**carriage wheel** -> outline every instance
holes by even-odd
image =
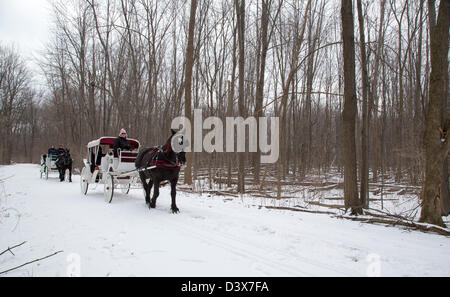
[[[44,176],[47,181],[48,179],[48,167],[46,166],[44,170]]]
[[[88,190],[88,185],[89,185],[86,179],[84,174],[86,169],[85,166],[82,170],[80,178],[80,182],[81,192],[83,195],[86,195]]]
[[[113,176],[108,174],[109,175],[106,175],[104,186],[104,198],[107,203],[111,203],[113,197],[114,191],[114,183]]]
[[[121,192],[124,194],[128,194],[130,190],[131,186],[130,182],[129,184],[123,185],[123,187],[121,187]]]

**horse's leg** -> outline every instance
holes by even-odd
[[[153,186],[153,181],[150,177],[148,184],[148,196],[150,197],[151,190]]]
[[[63,182],[64,181],[65,173],[63,168],[59,168],[59,172],[60,182]]]
[[[150,206],[151,208],[155,208],[156,206],[156,201],[159,195],[160,180],[158,179],[154,179],[153,182],[154,187],[153,196],[151,200]]]
[[[69,169],[69,182],[72,182],[72,166],[70,166]]]
[[[177,179],[174,179],[170,181],[171,185],[171,207],[172,213],[178,213],[179,211],[179,210],[176,205],[176,191]]]
[[[151,190],[153,186],[153,180],[151,179],[149,179],[148,184],[148,191],[149,203],[147,204],[150,209],[151,207],[150,200],[150,196]],[[156,203],[156,198],[155,201]]]
[[[145,174],[143,172],[139,172],[139,175],[144,188],[145,195],[145,199],[146,205],[149,205],[150,203],[150,192],[148,188],[148,183],[147,185]]]

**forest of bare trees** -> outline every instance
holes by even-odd
[[[116,136],[120,128],[126,128],[130,137],[138,139],[145,146],[160,144],[167,139],[172,119],[183,114],[190,118],[194,109],[202,109],[203,117],[252,116],[278,116],[280,120],[280,158],[275,165],[260,164],[261,153],[190,153],[185,173],[185,182],[192,183],[204,172],[242,193],[251,185],[262,186],[269,175],[278,181],[274,188],[280,198],[283,191],[283,182],[304,180],[308,176],[332,172],[345,178],[344,186],[347,206],[357,213],[369,205],[369,183],[392,177],[398,183],[423,186],[423,201],[445,214],[450,213],[448,194],[448,72],[449,1],[365,0],[350,1],[214,0],[66,0],[53,2],[51,41],[39,58],[40,72],[45,78],[45,89],[33,88],[33,74],[13,47],[1,43],[0,62],[1,163],[20,162],[36,162],[51,144],[69,146],[76,165],[80,167],[87,141],[106,135]],[[431,218],[423,213],[424,221],[442,225],[440,214]]]

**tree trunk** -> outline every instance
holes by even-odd
[[[386,0],[382,0],[380,4],[380,19],[375,62],[373,78],[371,97],[370,104],[372,105],[371,109],[373,110],[373,130],[372,157],[373,155],[372,167],[373,181],[377,183],[378,177],[379,161],[379,153],[378,128],[378,84],[380,65],[382,46],[384,42],[384,35],[383,30],[385,11],[385,4]]]
[[[227,114],[228,118],[233,116],[234,106],[233,101],[234,103],[235,83],[235,76],[237,63],[236,54],[236,50],[237,44],[236,39],[237,27],[233,31],[233,36],[232,67],[231,82],[228,83],[228,93]],[[227,186],[231,188],[232,170],[232,166],[234,155],[235,153],[227,152],[228,169],[227,178]]]
[[[429,92],[429,102],[426,117],[426,123],[424,139],[425,149],[425,178],[422,195],[423,204],[419,221],[438,225],[445,226],[441,216],[442,211],[441,206],[441,186],[443,171],[443,163],[449,151],[448,130],[450,122],[447,118],[446,123],[442,127],[442,111],[444,107],[444,103],[447,99],[447,83],[446,76],[448,61],[448,49],[449,36],[448,32],[450,24],[450,1],[444,0],[440,2],[438,20],[431,36],[431,70]]]
[[[239,53],[239,68],[238,91],[239,94],[238,99],[238,110],[239,116],[244,116],[245,92],[244,86],[245,72],[245,0],[235,0],[236,11],[237,19],[238,43]],[[244,161],[244,153],[238,153],[238,193],[245,193],[245,187],[244,178],[245,174]]]
[[[368,93],[369,85],[368,81],[367,62],[365,44],[364,23],[361,0],[357,0],[357,5],[358,17],[359,23],[360,45],[361,57],[362,79],[363,98],[362,115],[361,144],[361,164],[360,185],[361,183],[360,193],[361,201],[364,208],[369,208],[369,184],[368,180],[369,170],[368,162],[369,152],[369,123],[368,100]]]
[[[289,90],[294,77],[299,67],[298,62],[299,53],[304,40],[304,36],[307,20],[308,13],[310,12],[311,6],[311,0],[308,0],[306,7],[305,13],[300,34],[298,39],[295,45],[292,58],[290,65],[290,70],[286,80],[283,87],[283,93],[281,97],[280,107],[276,113],[280,118],[280,124],[279,143],[284,145],[285,141],[285,137],[287,136],[285,130],[286,119]],[[281,197],[281,175],[283,162],[284,158],[282,153],[277,163],[277,198],[280,199]]]
[[[344,200],[346,209],[350,208],[352,214],[361,214],[362,210],[358,195],[357,186],[356,142],[355,139],[355,124],[357,105],[355,75],[355,59],[354,30],[352,0],[341,0],[341,6],[342,28],[344,67],[344,95],[343,124],[343,138],[344,160]]]
[[[262,110],[263,100],[264,85],[265,77],[266,59],[268,48],[268,44],[269,42],[268,37],[269,9],[268,5],[267,0],[262,0],[261,27],[261,32],[260,36],[261,42],[261,47],[260,56],[259,75],[257,84],[256,89],[255,115],[258,120],[263,114]],[[260,170],[261,152],[258,145],[257,151],[254,155],[254,178],[255,184],[259,184],[260,178]],[[259,120],[257,122],[257,129],[256,133],[259,140]]]
[[[448,155],[444,160],[443,171],[441,189],[441,203],[442,211],[441,215],[444,216],[448,216],[450,213],[450,205],[449,188],[449,184],[448,159]]]
[[[193,47],[194,38],[195,20],[197,5],[197,0],[191,0],[191,5],[189,26],[188,39],[188,43],[186,51],[186,58],[185,91],[185,116],[191,123],[192,116],[192,112],[191,108],[192,104],[192,92],[191,88],[192,84],[192,72],[194,60],[194,45]],[[192,152],[186,154],[186,160],[187,160],[184,172],[184,183],[192,186]],[[191,138],[190,136],[191,147],[193,150],[193,131],[191,131]]]
[[[448,154],[444,160],[443,169],[441,189],[441,198],[442,216],[446,216],[450,214],[450,207],[449,184],[448,159],[449,161]],[[446,98],[444,100],[444,105],[442,109],[442,125],[444,125],[447,120],[447,113],[449,109],[448,98],[450,98],[449,89],[449,72],[444,70],[445,80],[445,85],[446,89],[444,93]],[[449,62],[447,58],[444,68],[448,70]]]

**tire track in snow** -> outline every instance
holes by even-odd
[[[185,236],[187,234],[215,247],[221,248],[245,259],[250,259],[252,264],[252,268],[261,272],[268,276],[274,274],[269,271],[277,270],[292,275],[313,276],[312,274],[294,267],[290,267],[284,264],[275,262],[264,258],[258,254],[250,251],[249,248],[244,248],[237,246],[236,242],[231,244],[228,239],[225,238],[217,239],[218,236],[223,237],[222,234],[215,233],[213,238],[205,232],[200,232],[197,230],[164,218],[165,224],[173,226],[175,230]]]
[[[229,234],[223,232],[213,231],[209,232],[189,227],[165,216],[161,216],[165,223],[174,227],[174,230],[177,230],[184,235],[189,234],[189,236],[193,236],[202,241],[231,252],[244,258],[252,260],[253,269],[258,270],[268,275],[274,275],[273,271],[279,271],[290,276],[315,276],[319,275],[334,276],[338,276],[357,275],[354,272],[338,270],[329,265],[302,257],[297,257],[302,261],[303,267],[297,267],[269,259],[268,256],[278,256],[277,252],[260,247]],[[210,235],[214,232],[214,238]]]
[[[228,239],[242,244],[251,247],[250,251],[255,249],[259,250],[259,255],[272,255],[278,258],[286,258],[286,256],[269,248],[265,248],[259,245],[254,244],[241,238],[227,232],[221,228],[220,230],[212,229],[209,224],[197,224],[200,229],[209,228],[210,232],[220,232],[220,234],[224,239]],[[335,266],[302,256],[297,253],[292,256],[295,260],[300,260],[303,264],[307,263],[313,266],[321,268],[326,271],[330,271],[334,272],[333,275],[340,276],[360,276],[362,275],[360,270],[354,270],[343,267],[338,268]],[[213,218],[218,216],[227,217],[221,212],[213,208],[207,208],[208,212],[214,213]],[[288,226],[283,226],[284,231],[288,233],[295,234],[298,230],[293,229]],[[246,220],[252,221],[255,225],[262,226],[260,221],[256,220],[251,217],[245,217]],[[304,235],[311,240],[315,241],[317,239],[309,234],[301,234],[303,238]],[[195,218],[194,212],[190,208],[191,217]],[[332,244],[333,242],[326,240],[320,239],[328,244]],[[196,208],[202,211],[204,211],[204,208]],[[190,205],[195,208],[197,207],[194,205]],[[240,220],[241,216],[236,219]],[[216,224],[215,226],[221,227]],[[287,227],[290,230],[286,230]],[[323,273],[319,274],[323,276]]]
[[[306,263],[314,267],[320,267],[324,271],[328,271],[328,272],[332,271],[334,276],[356,276],[360,273],[343,268],[336,269],[336,267],[314,260],[298,255],[293,256],[295,259],[301,261],[302,263]],[[270,255],[286,258],[281,254],[263,247],[252,244],[228,233],[223,233],[223,231],[220,235],[227,238],[231,240],[237,241],[245,245],[252,246],[252,249],[256,249],[260,250],[260,254],[272,254]],[[320,273],[320,275],[327,275],[330,273]],[[315,273],[314,276],[318,276]],[[292,268],[293,266],[288,265]],[[296,269],[298,268],[293,268]]]

